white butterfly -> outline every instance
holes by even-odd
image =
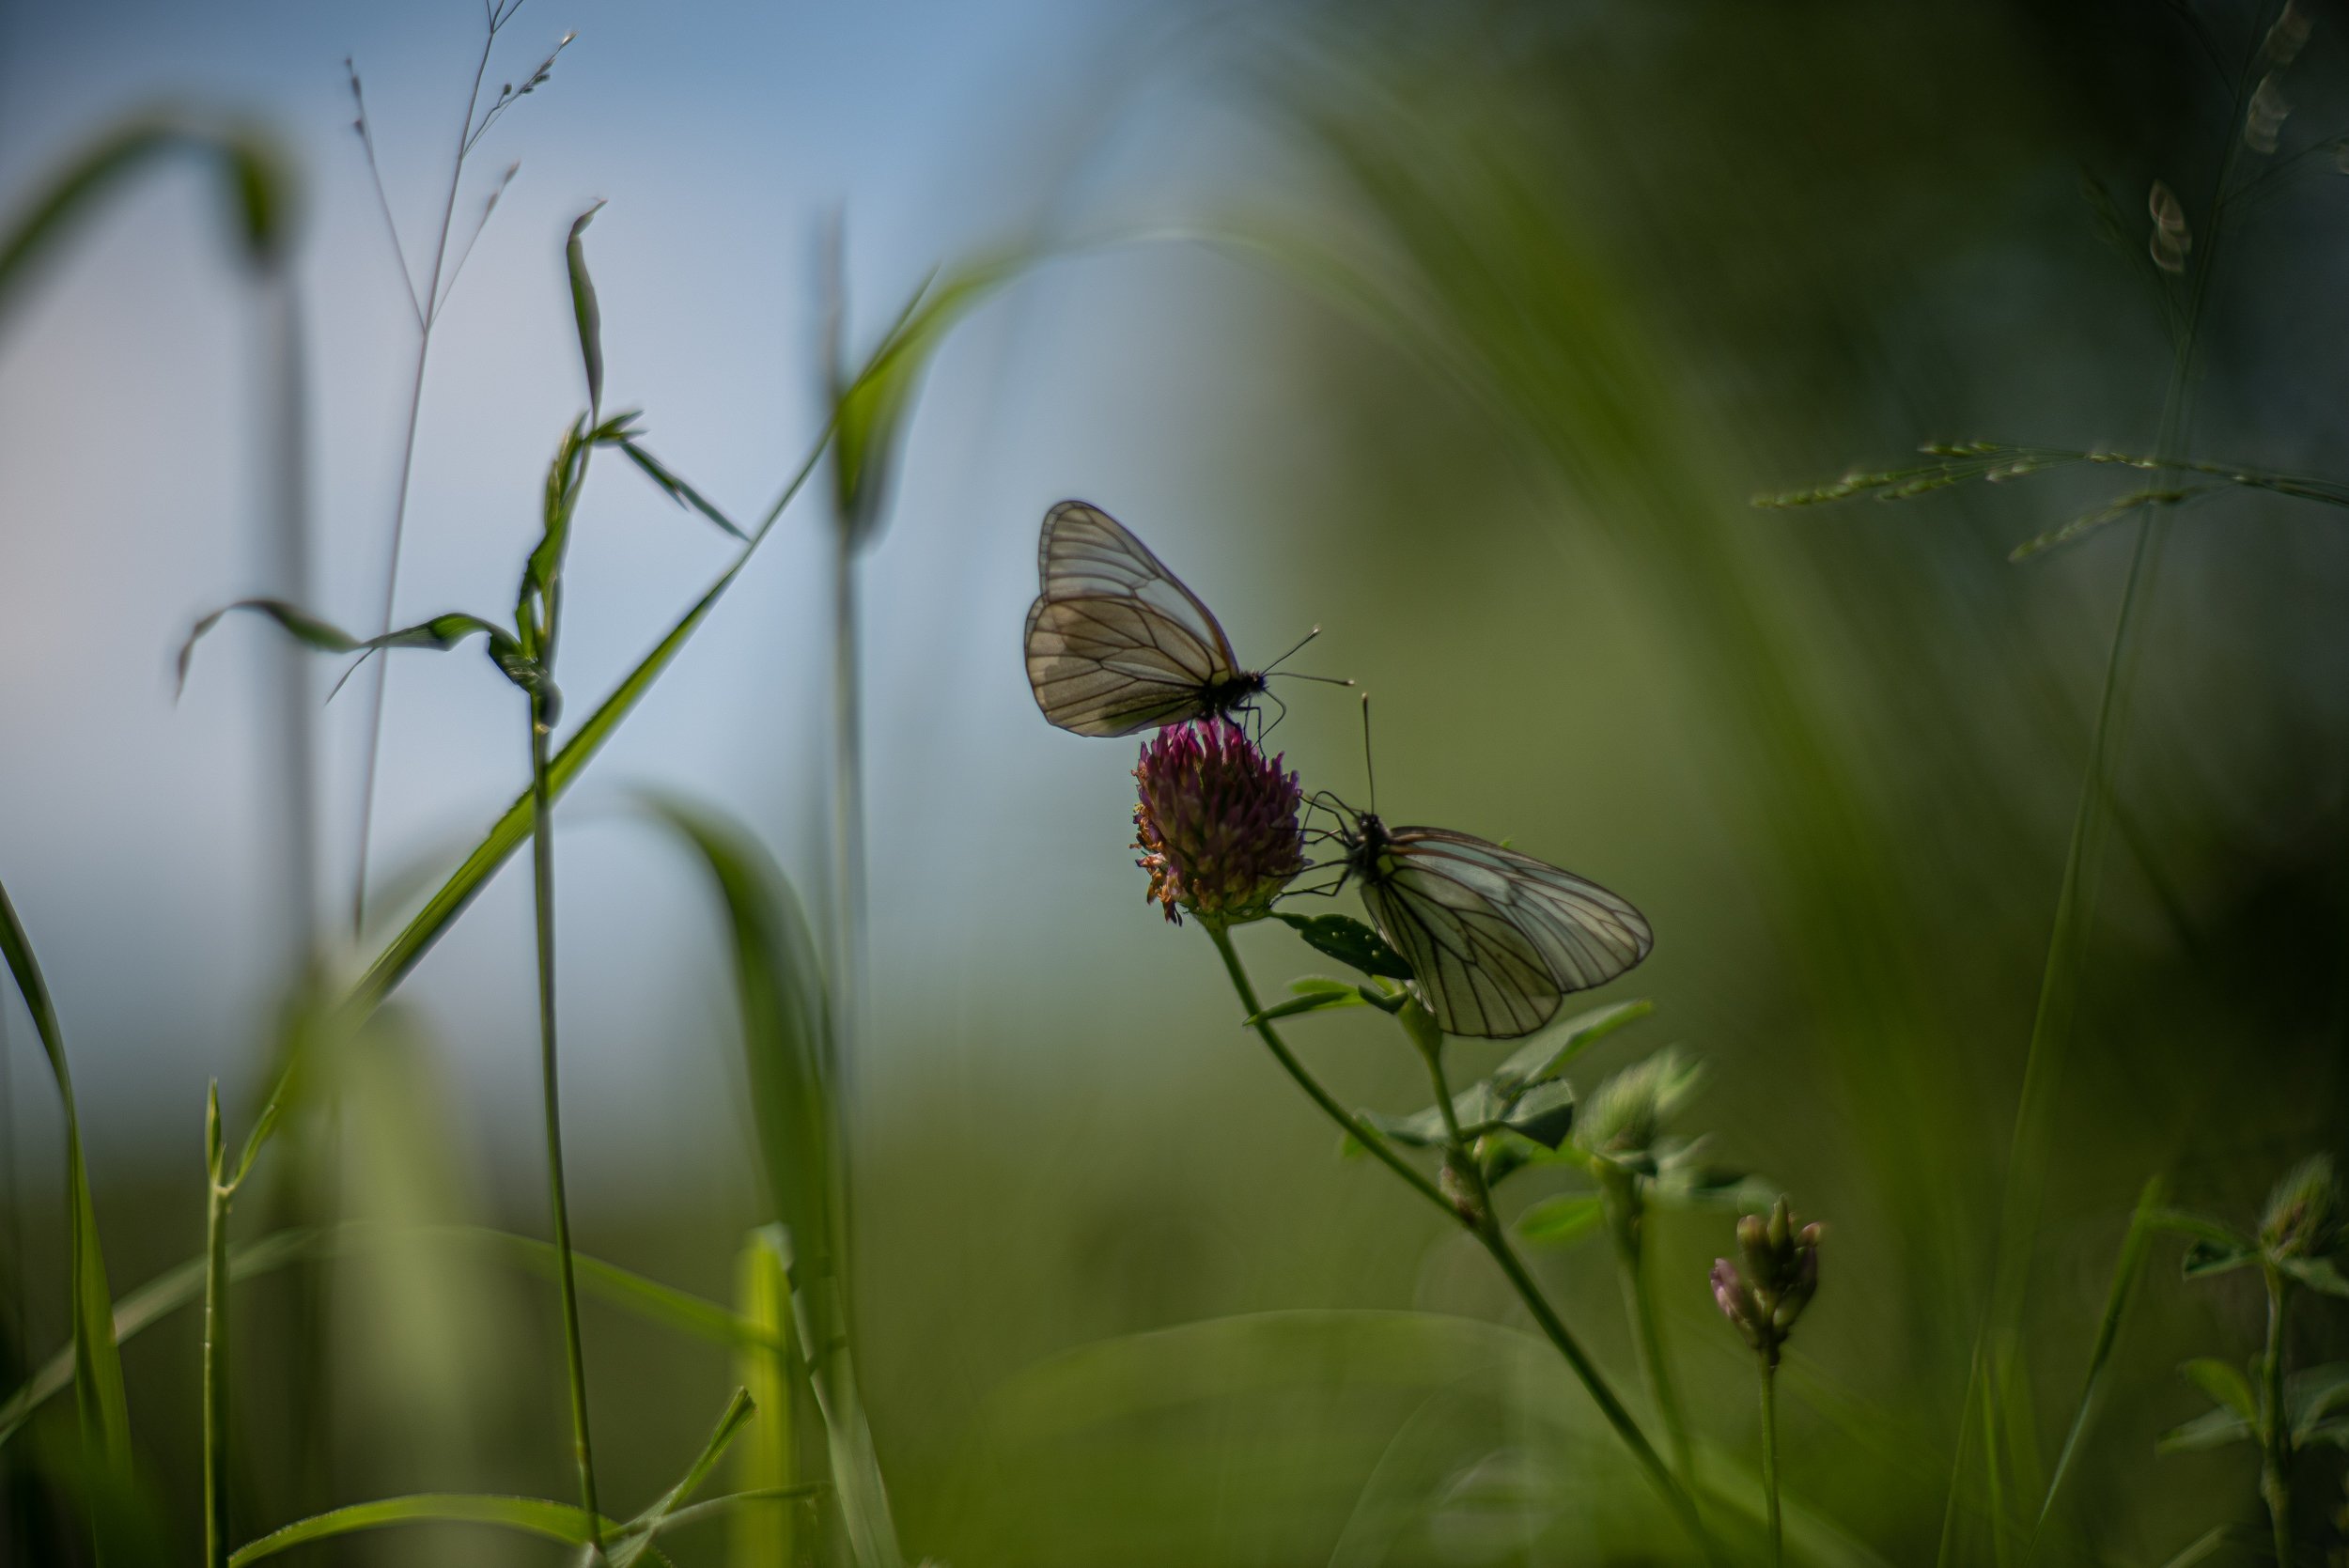
[[[1339,830],[1347,877],[1360,879],[1363,900],[1380,934],[1412,970],[1420,998],[1447,1034],[1506,1039],[1532,1032],[1553,1017],[1565,995],[1603,984],[1639,964],[1653,948],[1653,934],[1645,918],[1626,900],[1582,877],[1488,841],[1436,828],[1385,826],[1374,813],[1360,813]]]
[[[1026,618],[1025,664],[1034,698],[1049,722],[1082,736],[1112,737],[1247,709],[1268,685],[1264,673],[1240,670],[1227,637],[1208,609],[1128,531],[1099,509],[1081,501],[1064,501],[1046,513],[1039,544],[1040,592]]]

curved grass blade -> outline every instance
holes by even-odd
[[[201,617],[181,645],[175,663],[178,687],[183,690],[195,644],[229,614],[240,610],[263,614],[305,645],[330,653],[365,653],[392,648],[426,648],[443,652],[453,649],[474,635],[489,636],[493,655],[514,644],[512,634],[488,619],[455,612],[371,638],[358,638],[296,606],[276,598],[257,598],[235,601]]]
[[[2161,1220],[2166,1195],[2164,1181],[2158,1175],[2146,1183],[2124,1238],[2089,1359],[2087,1371],[2070,1426],[2045,1492],[2025,1556],[2028,1561],[2046,1525],[2092,1417],[2103,1376],[2116,1345],[2120,1328],[2155,1234],[2162,1229]]]
[[[210,155],[219,162],[225,201],[254,260],[275,257],[285,238],[285,216],[291,205],[288,178],[269,147],[255,135],[164,117],[148,117],[128,122],[99,139],[68,163],[0,235],[0,317],[5,315],[40,260],[91,208],[98,198],[126,177],[163,155],[188,151]]]
[[[832,1481],[852,1553],[862,1568],[903,1568],[904,1561],[865,1412],[858,1393],[836,1263],[841,1211],[833,1110],[822,1075],[831,1028],[825,980],[808,923],[786,881],[759,846],[738,830],[699,808],[665,796],[645,796],[643,806],[693,848],[718,887],[729,927],[753,1108],[770,1200],[783,1225],[761,1234],[787,1272],[800,1343],[806,1348],[812,1388],[825,1426]]]
[[[588,1515],[575,1505],[525,1497],[440,1493],[391,1498],[348,1506],[293,1523],[244,1545],[229,1556],[230,1568],[241,1568],[297,1546],[350,1534],[410,1524],[474,1524],[501,1528],[576,1545],[585,1545],[590,1538]],[[606,1521],[606,1530],[618,1529],[617,1522]]]
[[[1022,273],[1043,253],[1022,248],[968,267],[933,287],[926,283],[856,378],[838,395],[835,412],[837,507],[853,545],[868,544],[879,529],[894,455],[921,377],[943,335],[988,295]]]
[[[104,1263],[91,1195],[72,1085],[56,1011],[27,936],[4,887],[0,887],[0,950],[41,1042],[60,1095],[65,1128],[72,1382],[76,1390],[85,1455],[93,1471],[109,1484],[127,1483],[131,1454],[126,1401]]]

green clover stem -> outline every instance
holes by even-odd
[[[1269,1021],[1259,1017],[1263,1008],[1223,925],[1203,921],[1250,1018],[1255,1018],[1254,1030],[1283,1067],[1327,1115],[1427,1201],[1448,1216],[1457,1219],[1455,1211],[1435,1184],[1401,1157],[1375,1129],[1334,1099],[1286,1047]]]
[[[1772,1568],[1782,1568],[1783,1558],[1781,1508],[1779,1478],[1775,1389],[1776,1354],[1764,1354],[1760,1358],[1760,1392],[1762,1436],[1762,1461]]]
[[[2270,1514],[2278,1568],[2291,1568],[2295,1560],[2292,1536],[2291,1465],[2293,1460],[2291,1425],[2284,1397],[2284,1329],[2289,1282],[2274,1265],[2263,1265],[2267,1301],[2267,1339],[2260,1368],[2263,1379],[2260,1442],[2263,1452],[2262,1491]]]
[[[1290,1077],[1328,1116],[1428,1202],[1472,1234],[1494,1260],[1544,1334],[1561,1355],[1615,1432],[1663,1495],[1676,1517],[1711,1560],[1719,1561],[1719,1548],[1705,1529],[1688,1492],[1676,1480],[1582,1346],[1549,1304],[1506,1238],[1461,1139],[1439,1060],[1426,1052],[1456,1160],[1474,1186],[1478,1216],[1472,1222],[1425,1176],[1404,1160],[1366,1122],[1342,1106],[1296,1058],[1268,1021],[1262,1018],[1263,1007],[1223,925],[1203,921],[1255,1032]]]
[[[1639,1177],[1607,1162],[1594,1160],[1601,1187],[1607,1223],[1615,1250],[1626,1297],[1626,1309],[1634,1328],[1641,1370],[1672,1451],[1674,1467],[1684,1485],[1694,1491],[1695,1476],[1692,1445],[1667,1364],[1660,1326],[1646,1268],[1645,1236],[1646,1212]]]
[[[1447,1130],[1449,1163],[1470,1187],[1475,1218],[1462,1219],[1497,1264],[1534,1319],[1667,1501],[1679,1522],[1711,1562],[1720,1561],[1719,1548],[1703,1524],[1690,1489],[1672,1473],[1576,1337],[1553,1309],[1507,1238],[1479,1167],[1458,1124],[1441,1058],[1441,1036],[1429,1030],[1432,1045],[1421,1048]],[[1419,1047],[1420,1035],[1407,1025],[1404,1032]]]

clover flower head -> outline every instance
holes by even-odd
[[[1742,1272],[1727,1259],[1716,1259],[1709,1278],[1718,1307],[1755,1351],[1776,1366],[1782,1344],[1817,1287],[1820,1226],[1814,1222],[1797,1229],[1791,1208],[1781,1197],[1767,1218],[1750,1214],[1738,1220],[1737,1236],[1745,1265]]]
[[[1137,863],[1150,874],[1147,896],[1162,905],[1169,922],[1179,924],[1184,910],[1213,925],[1226,926],[1264,917],[1276,895],[1306,867],[1299,814],[1302,796],[1295,771],[1283,771],[1280,755],[1268,759],[1237,722],[1219,718],[1168,726],[1143,745],[1136,769],[1135,847],[1143,853]]]

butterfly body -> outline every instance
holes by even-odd
[[[1412,970],[1419,997],[1448,1034],[1504,1039],[1531,1033],[1553,1017],[1564,996],[1609,981],[1642,961],[1654,944],[1648,922],[1628,902],[1586,879],[1502,846],[1444,829],[1386,826],[1375,813],[1359,813],[1339,830],[1347,877],[1358,881],[1375,925]]]
[[[1048,511],[1039,539],[1039,594],[1028,613],[1024,634],[1026,665],[1034,696],[1049,722],[1080,735],[1108,737],[1199,719],[1231,718],[1252,708],[1268,685],[1265,673],[1242,669],[1220,624],[1200,599],[1131,534],[1106,513],[1081,501],[1066,501]]]

